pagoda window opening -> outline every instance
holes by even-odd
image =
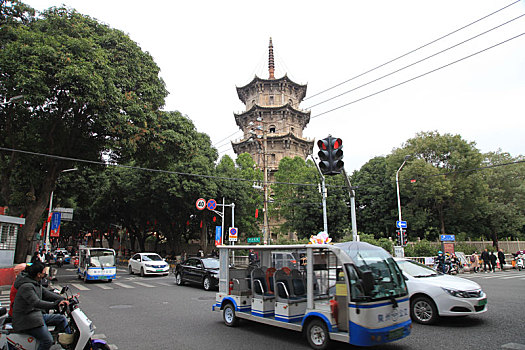
[[[274,97],[272,94],[270,97],[269,95],[269,102],[270,100],[269,104],[271,105],[274,105]]]
[[[276,131],[276,126],[274,125],[270,125],[269,130],[270,133],[275,133]]]

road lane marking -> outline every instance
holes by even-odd
[[[1,294],[4,295],[9,295],[10,294],[10,290],[5,290],[7,291],[2,291]]]
[[[152,288],[150,287],[154,287],[156,286],[140,282],[131,282],[142,286],[148,287]]]
[[[524,344],[512,343],[507,343],[509,344],[502,345],[502,348],[506,349],[521,350],[525,350],[525,346]]]
[[[159,282],[155,282],[158,284],[166,286],[171,286],[175,285],[175,283]]]
[[[102,289],[113,289],[112,287],[102,284],[94,284],[94,286],[96,286]]]
[[[124,288],[134,288],[136,287],[132,286],[122,283],[116,282],[114,282],[114,284],[120,286]]]
[[[506,277],[501,277],[501,279],[508,279],[515,278],[515,276],[510,276]]]
[[[75,284],[71,284],[71,285],[80,290],[90,290],[90,289],[82,285],[74,283]]]

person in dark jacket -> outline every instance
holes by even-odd
[[[505,263],[505,255],[502,248],[498,252],[498,259],[500,263],[500,267],[502,271],[503,271]]]
[[[494,252],[491,252],[490,255],[489,260],[490,258],[490,269],[493,271],[491,272],[495,272],[497,260],[496,254],[495,256]]]
[[[44,271],[45,267],[43,263],[36,262],[26,268],[25,274],[20,274],[15,281],[14,286],[17,290],[13,305],[13,321],[12,323],[14,332],[21,332],[29,334],[38,339],[39,343],[38,350],[48,350],[53,344],[53,339],[46,325],[53,325],[61,328],[67,333],[71,333],[65,316],[60,314],[44,314],[44,311],[56,308],[59,306],[68,305],[68,301],[59,295],[43,288],[40,282],[46,275]]]
[[[485,249],[481,254],[481,258],[483,262],[483,269],[486,274],[488,266],[489,270],[491,269],[490,264],[490,259],[488,251],[488,249]]]

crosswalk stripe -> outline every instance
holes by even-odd
[[[155,287],[155,286],[148,284],[140,282],[132,282],[134,283],[142,286],[149,287]]]
[[[90,290],[90,289],[84,286],[79,284],[74,283],[72,284],[71,285],[80,290]]]
[[[106,289],[105,290],[109,289],[113,289],[114,288],[104,284],[94,284],[94,286],[96,286],[102,289]]]
[[[114,284],[124,288],[136,288],[133,286],[131,286],[123,283],[115,282],[114,283]]]
[[[10,290],[4,290],[6,291],[1,291],[1,295],[9,295],[10,294]]]
[[[158,284],[165,286],[173,286],[174,284],[175,283],[160,282],[155,282]]]

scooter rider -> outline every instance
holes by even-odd
[[[26,268],[26,274],[19,274],[13,286],[18,290],[13,305],[13,331],[18,332],[27,333],[38,339],[39,343],[38,350],[48,350],[53,344],[53,338],[46,325],[52,325],[60,327],[67,333],[71,333],[67,320],[65,316],[57,313],[53,314],[44,314],[44,310],[48,310],[69,304],[69,302],[61,296],[42,287],[40,281],[47,276],[44,270],[45,266],[40,262],[36,262]]]
[[[435,260],[437,268],[436,270],[437,270],[440,272],[445,273],[445,256],[444,256],[442,251],[438,251],[438,254]]]

